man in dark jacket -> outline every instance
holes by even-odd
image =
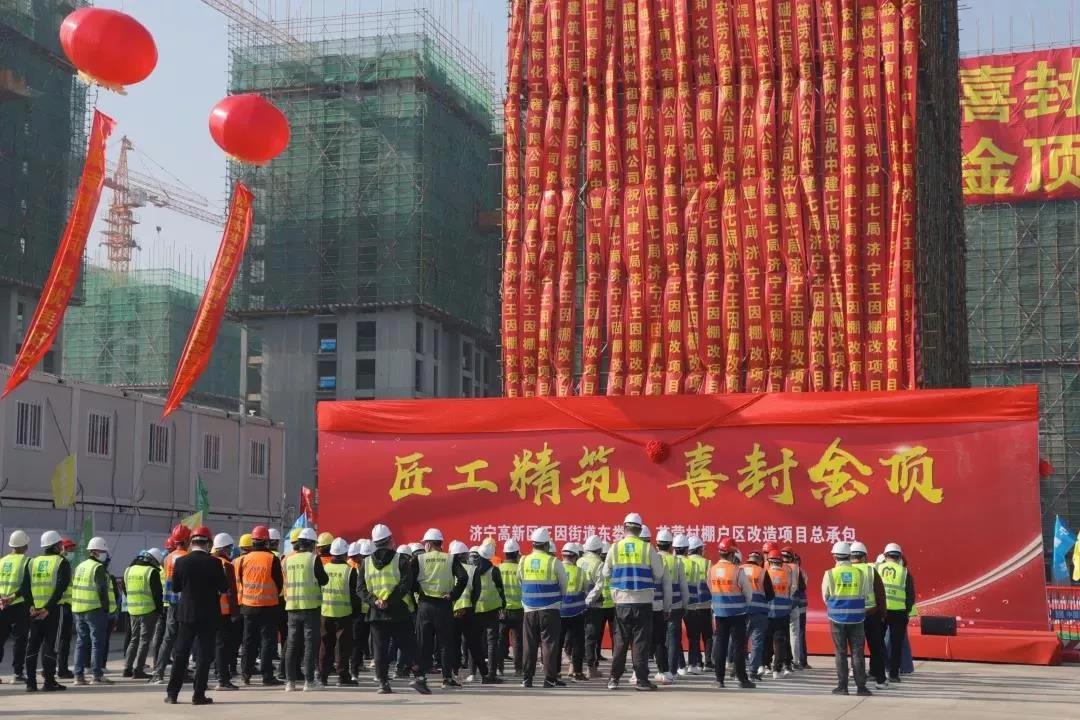
[[[176,560],[172,580],[172,589],[180,598],[177,614],[178,635],[174,659],[167,688],[166,703],[175,704],[182,685],[193,644],[199,642],[194,679],[193,705],[210,705],[214,701],[206,696],[210,664],[215,655],[216,634],[220,620],[220,596],[229,590],[222,564],[209,554],[211,539],[210,530],[204,526],[198,528],[191,534],[190,553]]]
[[[380,685],[379,694],[391,694],[392,690],[389,681],[390,646],[391,642],[409,658],[416,658],[414,628],[410,620],[410,609],[406,603],[406,597],[411,597],[416,583],[417,564],[407,555],[399,554],[394,550],[391,532],[387,526],[380,524],[372,529],[372,539],[376,548],[374,553],[363,562],[359,579],[361,598],[369,605],[368,618],[374,651],[377,679]],[[414,672],[419,668],[413,667]]]
[[[500,570],[492,564],[495,547],[491,542],[480,547],[476,559],[470,591],[471,595],[470,615],[466,629],[466,635],[470,658],[470,675],[484,684],[498,684],[502,682],[495,673],[499,663],[499,616],[505,608],[505,593]]]
[[[47,531],[40,537],[43,554],[31,560],[28,569],[31,581],[32,607],[28,650],[25,660],[26,688],[30,692],[38,690],[36,674],[38,655],[42,655],[42,667],[44,679],[43,691],[62,690],[66,688],[56,682],[56,661],[55,648],[60,617],[60,602],[70,584],[71,576],[70,563],[63,557],[61,536],[55,531]]]

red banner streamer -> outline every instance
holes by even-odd
[[[905,343],[906,367],[904,388],[911,389],[916,387],[917,372],[915,336],[916,331],[914,246],[915,240],[915,178],[917,95],[920,35],[920,6],[917,0],[903,0],[902,9],[902,159],[900,167],[903,185],[900,201],[901,207],[898,235],[901,248],[902,337]]]
[[[644,266],[644,287],[646,310],[646,358],[644,394],[657,395],[664,393],[664,360],[663,329],[664,257],[662,220],[660,141],[658,132],[659,110],[656,43],[654,38],[657,22],[652,0],[640,0],[639,5],[638,27],[639,43],[639,79],[641,91],[641,139],[643,178]],[[670,15],[670,9],[664,13]]]
[[[504,257],[502,307],[502,344],[504,384],[506,397],[517,397],[521,395],[521,367],[519,325],[519,293],[521,258],[522,209],[521,120],[527,4],[522,1],[512,4],[507,59],[507,94],[504,104],[504,151],[503,158],[504,176],[503,180],[504,208]]]
[[[881,133],[883,119],[882,108],[881,48],[879,34],[878,0],[859,0],[859,114],[861,125],[862,184],[857,188],[862,198],[862,218],[859,234],[862,240],[862,253],[859,261],[863,274],[864,302],[863,307],[865,336],[864,361],[866,389],[876,392],[885,389],[885,305],[888,276],[888,217],[885,206],[887,198],[882,165],[884,150]]]
[[[619,101],[617,67],[621,63],[620,43],[622,35],[622,0],[607,0],[605,7],[605,26],[612,41],[608,49],[605,68],[605,105],[604,128],[606,164],[605,174],[608,190],[604,224],[608,234],[607,241],[608,250],[606,320],[609,364],[606,391],[607,395],[622,395],[625,390],[625,378],[626,340],[624,311],[625,307],[626,273],[623,245],[624,232],[622,215],[625,167],[622,150],[623,136],[632,131],[636,134],[636,123],[628,127],[619,123]],[[617,3],[609,12],[610,3]]]
[[[901,317],[902,295],[901,287],[902,243],[902,199],[904,183],[902,172],[891,172],[888,180],[887,275],[885,314],[886,361],[885,368],[885,390],[895,390],[901,387],[904,356],[903,339],[901,332]],[[900,17],[899,8],[896,0],[883,0],[880,6],[881,45],[883,58],[882,80],[884,89],[883,104],[885,109],[888,158],[903,158],[901,122],[902,108],[901,92]]]
[[[603,294],[607,255],[605,217],[607,190],[604,179],[605,163],[603,69],[606,50],[606,5],[613,7],[614,0],[587,0],[585,4],[585,47],[586,127],[585,173],[586,185],[585,232],[586,287],[584,301],[582,370],[579,395],[597,395],[600,390],[600,371]]]
[[[858,6],[859,0],[841,0],[840,33],[841,62],[840,81],[840,106],[841,237],[844,260],[844,290],[846,325],[845,338],[849,360],[848,365],[847,389],[864,390],[862,279],[862,269],[860,263],[862,253],[860,188],[862,176],[862,163],[859,106]]]
[[[105,179],[105,149],[107,141],[115,126],[115,121],[95,109],[86,159],[71,211],[38,303],[0,399],[5,397],[27,379],[54,342],[78,279],[88,235],[96,213]]]

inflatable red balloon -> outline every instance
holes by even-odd
[[[243,162],[259,165],[264,165],[285,150],[290,140],[290,129],[287,119],[279,109],[259,94],[252,93],[229,96],[220,101],[212,108],[209,119],[210,133],[216,143],[233,158]]]
[[[122,93],[125,86],[137,83],[149,76],[156,66],[158,57],[155,42],[147,29],[131,16],[115,10],[87,7],[76,10],[67,16],[61,25],[59,37],[63,51],[85,80]]]

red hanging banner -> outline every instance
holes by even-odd
[[[848,366],[846,390],[864,390],[862,280],[861,202],[862,160],[859,112],[859,89],[858,0],[841,0],[840,33],[841,62],[840,79],[840,121],[841,239],[844,261],[845,338]]]
[[[504,258],[502,292],[502,342],[504,389],[507,397],[521,396],[521,365],[519,333],[521,246],[522,221],[521,106],[525,52],[525,29],[527,14],[527,2],[512,3],[507,60],[507,94],[504,104],[503,194],[504,200]]]
[[[888,180],[888,225],[886,231],[886,247],[887,281],[884,320],[885,326],[885,390],[895,390],[901,387],[904,361],[903,342],[900,329],[901,317],[901,256],[902,240],[900,236],[903,189],[902,172],[890,172]],[[901,123],[902,105],[901,96],[900,17],[898,4],[893,0],[882,0],[880,8],[883,95],[887,148],[887,155],[892,165],[903,158]]]
[[[585,165],[586,196],[585,201],[585,288],[582,336],[582,372],[579,390],[579,395],[597,395],[600,390],[600,361],[602,349],[601,319],[607,251],[606,243],[605,210],[607,191],[604,180],[605,150],[603,124],[603,69],[605,55],[606,23],[607,17],[605,5],[613,6],[614,0],[585,0],[585,38],[586,134]]]
[[[663,305],[664,279],[660,144],[658,132],[659,112],[659,99],[657,95],[657,56],[654,36],[657,23],[652,0],[640,0],[638,13],[640,110],[643,181],[644,280],[643,284],[646,314],[645,332],[646,350],[643,393],[656,396],[664,392],[664,370]]]
[[[713,157],[719,156],[718,173],[714,175],[709,164],[703,162],[704,190],[702,197],[702,234],[709,237],[706,247],[705,326],[708,370],[705,392],[741,392],[745,387],[743,376],[745,311],[748,307],[744,292],[743,271],[743,238],[740,177],[741,125],[743,108],[740,104],[740,86],[737,80],[737,69],[752,69],[752,60],[743,64],[741,52],[737,52],[733,26],[734,0],[724,0],[714,5],[712,23],[717,84],[715,150]],[[702,126],[703,134],[715,126],[711,119]],[[702,157],[708,156],[703,148]]]
[[[604,136],[605,140],[605,180],[608,188],[604,224],[608,237],[606,316],[607,341],[609,364],[606,391],[607,395],[622,395],[625,391],[625,377],[626,341],[624,312],[625,308],[626,273],[623,245],[624,232],[622,214],[624,186],[624,176],[628,170],[624,163],[622,148],[623,136],[636,131],[636,123],[628,127],[620,123],[618,83],[620,79],[616,71],[622,60],[621,46],[622,28],[622,0],[605,0],[605,29],[611,23],[607,37],[611,39],[606,57],[605,76]]]
[[[901,7],[902,43],[902,154],[900,169],[903,182],[898,236],[901,247],[901,335],[906,341],[905,354],[907,362],[905,370],[903,389],[913,389],[917,386],[916,337],[914,244],[915,240],[915,183],[917,94],[920,38],[920,6],[917,0],[904,0]]]
[[[79,276],[88,235],[96,213],[105,179],[105,151],[107,140],[115,126],[115,121],[95,109],[84,167],[68,220],[62,235],[48,276],[43,286],[40,298],[0,399],[5,397],[23,382],[46,354],[54,341],[59,330]]]
[[[661,307],[662,349],[667,361],[663,369],[663,394],[678,394],[682,391],[684,370],[684,277],[683,216],[685,195],[679,185],[685,181],[681,173],[680,160],[687,159],[696,166],[696,148],[694,143],[689,69],[690,61],[687,32],[686,5],[680,2],[673,12],[661,12],[658,19],[659,77],[661,100],[660,110],[663,280]],[[684,148],[680,158],[679,145]],[[684,126],[690,122],[689,132]],[[692,191],[696,193],[696,181]]]
[[[173,382],[162,413],[162,419],[179,407],[186,395],[195,384],[209,362],[218,331],[227,308],[228,300],[234,280],[243,258],[251,228],[253,195],[243,183],[238,182],[235,186],[221,243],[174,376]]]
[[[858,260],[863,272],[864,301],[862,305],[865,331],[863,355],[866,390],[877,391],[885,389],[885,310],[889,245],[887,199],[883,170],[882,107],[881,48],[879,34],[878,0],[859,0],[859,70],[858,74],[859,102],[858,112],[862,128],[861,138],[862,180],[859,190],[862,200],[862,219],[859,232],[862,253]]]

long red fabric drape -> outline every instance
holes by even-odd
[[[516,0],[512,3],[508,50],[504,194],[503,354],[506,395],[598,395],[902,389],[915,387],[914,200],[915,121],[919,20],[916,0]]]

